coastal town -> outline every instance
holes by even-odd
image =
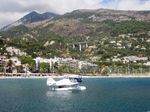
[[[145,73],[149,74],[150,72],[150,64],[149,57],[136,56],[132,55],[130,56],[126,56],[119,58],[119,56],[116,56],[112,57],[112,61],[114,64],[119,62],[129,65],[125,69],[127,70],[123,72],[122,68],[117,68],[117,67],[114,69],[108,66],[102,64],[103,68],[97,64],[96,64],[93,62],[89,62],[84,60],[80,60],[71,58],[59,58],[61,57],[47,58],[39,57],[33,58],[29,56],[28,57],[26,52],[22,52],[21,50],[14,47],[7,47],[6,50],[10,55],[9,59],[8,57],[4,55],[0,55],[0,73],[3,74],[7,74],[11,73],[15,75],[17,74],[21,74],[22,72],[23,76],[25,73],[29,75],[39,73],[38,75],[41,73],[58,73],[56,74],[69,73],[87,75],[87,74],[98,75],[111,75],[116,74],[114,75],[127,74],[125,75],[133,73],[137,75],[137,74],[141,73],[141,74]],[[132,70],[134,69],[130,67],[130,63],[133,64],[139,64],[139,71],[137,70],[131,72],[131,68]],[[123,46],[121,46],[121,42],[120,41],[116,44],[119,46],[120,50]],[[144,69],[144,65],[147,69],[145,72]],[[115,41],[111,41],[110,43],[115,43]],[[107,73],[102,73],[102,71],[105,72]],[[120,37],[123,36],[122,34]],[[126,45],[129,46],[129,45],[130,44]],[[145,48],[140,48],[143,49]]]
[[[147,36],[150,36],[150,32],[146,32],[146,33],[121,34],[116,37],[114,37],[114,39],[109,40],[109,38],[105,37],[97,46],[101,48],[99,52],[101,52],[109,47],[113,50],[107,53],[107,50],[105,50],[106,55],[109,55],[104,58],[100,53],[100,56],[91,56],[89,61],[88,59],[83,60],[70,57],[59,57],[47,58],[38,56],[33,58],[25,52],[14,46],[2,47],[1,46],[0,65],[0,73],[3,74],[12,73],[16,74],[20,73],[24,74],[26,73],[30,74],[41,73],[58,73],[56,74],[69,73],[87,75],[87,74],[96,75],[110,75],[110,76],[114,74],[116,75],[125,74],[125,75],[130,74],[149,74],[150,72],[150,60],[149,56],[146,56],[145,53],[149,48],[148,47],[150,40]],[[87,50],[87,49],[94,50],[98,49],[95,44],[90,44],[81,42],[76,44],[76,43],[72,44],[73,47],[68,49],[71,50],[77,50],[80,52]],[[135,55],[129,55],[125,54],[127,49],[133,49],[133,51],[138,53]],[[146,44],[138,44],[138,42],[142,42]],[[116,54],[115,54],[111,52],[115,50],[116,50]],[[136,38],[140,36],[141,37],[140,39]],[[79,44],[79,47],[75,45]],[[55,43],[54,40],[53,43]],[[100,47],[103,46],[102,48]]]
[[[32,60],[32,58],[30,57],[25,57],[24,59],[20,59],[17,57],[10,57],[9,59],[4,56],[1,55],[0,57],[0,61],[1,73],[30,73],[61,73],[65,72],[68,73],[70,72],[75,73],[79,73],[79,70],[87,70],[87,72],[90,68],[90,71],[93,71],[97,69],[97,65],[86,61],[82,61],[70,58],[61,58],[57,57],[48,59],[40,57],[37,57]]]

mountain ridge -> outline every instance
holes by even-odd
[[[23,25],[29,24],[28,25],[29,27],[31,22],[31,24],[37,22],[41,22],[45,20],[51,19],[55,18],[53,19],[59,20],[63,18],[70,19],[76,19],[80,21],[80,20],[85,19],[89,21],[96,22],[113,21],[119,22],[124,21],[129,21],[133,20],[140,21],[150,21],[150,10],[142,11],[137,11],[127,10],[129,11],[119,10],[106,9],[100,8],[102,9],[80,9],[72,11],[73,12],[66,13],[62,15],[57,14],[49,12],[41,13],[41,14],[35,11],[33,11],[23,17],[11,24],[7,25],[2,28],[1,27],[1,31],[4,31],[16,26]]]
[[[53,13],[49,12],[39,13],[35,11],[33,11],[29,13],[18,20],[10,24],[5,26],[2,28],[1,27],[1,31],[9,30],[11,28],[16,26],[29,24],[32,23],[46,20],[54,17],[58,15],[58,14]]]

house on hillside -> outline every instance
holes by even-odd
[[[0,67],[3,67],[5,63],[6,59],[6,57],[2,55],[0,55]]]
[[[11,56],[15,55],[20,56],[26,56],[28,54],[26,53],[21,51],[21,50],[14,47],[8,47],[7,46],[6,51],[10,53]]]
[[[150,61],[143,64],[146,66],[150,66]]]
[[[18,72],[17,68],[22,66],[21,63],[21,62],[18,57],[10,57],[12,58],[8,59],[12,61],[12,73],[18,73]]]
[[[89,63],[91,62],[83,61],[79,61],[78,66],[79,69],[96,69],[97,65],[95,64]]]
[[[148,57],[143,57],[131,56],[125,56],[127,57],[123,57],[123,62],[136,62],[134,63],[141,61],[145,61],[143,62],[148,61]]]

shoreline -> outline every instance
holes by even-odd
[[[7,73],[3,74],[5,73],[0,73],[0,79],[18,79],[27,78],[25,79],[30,78],[40,79],[43,78],[64,78],[65,75],[74,75],[76,74],[62,73],[64,74],[50,73]],[[99,74],[79,74],[83,77],[81,78],[150,78],[150,73],[146,73],[148,74],[111,74],[108,76],[102,76]]]
[[[0,79],[37,79],[52,78],[61,78],[65,77],[61,75],[62,76],[54,75],[52,76],[0,76]],[[85,75],[81,77],[84,78],[102,78],[100,79],[105,78],[109,78],[107,79],[114,78],[150,78],[150,75],[124,75],[120,76],[116,75],[110,76],[92,76],[86,75],[88,76]]]

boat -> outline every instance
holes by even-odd
[[[62,79],[58,81],[56,81],[52,78],[48,78],[47,81],[47,87],[48,85],[51,89],[52,90],[53,90],[56,91],[54,90],[58,91],[73,90],[84,90],[87,88],[85,86],[81,86],[78,84],[80,83],[75,80],[71,80],[67,78]]]
[[[71,74],[68,74],[64,75],[64,77],[70,79],[68,80],[74,81],[74,80],[80,83],[82,82],[82,76],[78,75]]]

